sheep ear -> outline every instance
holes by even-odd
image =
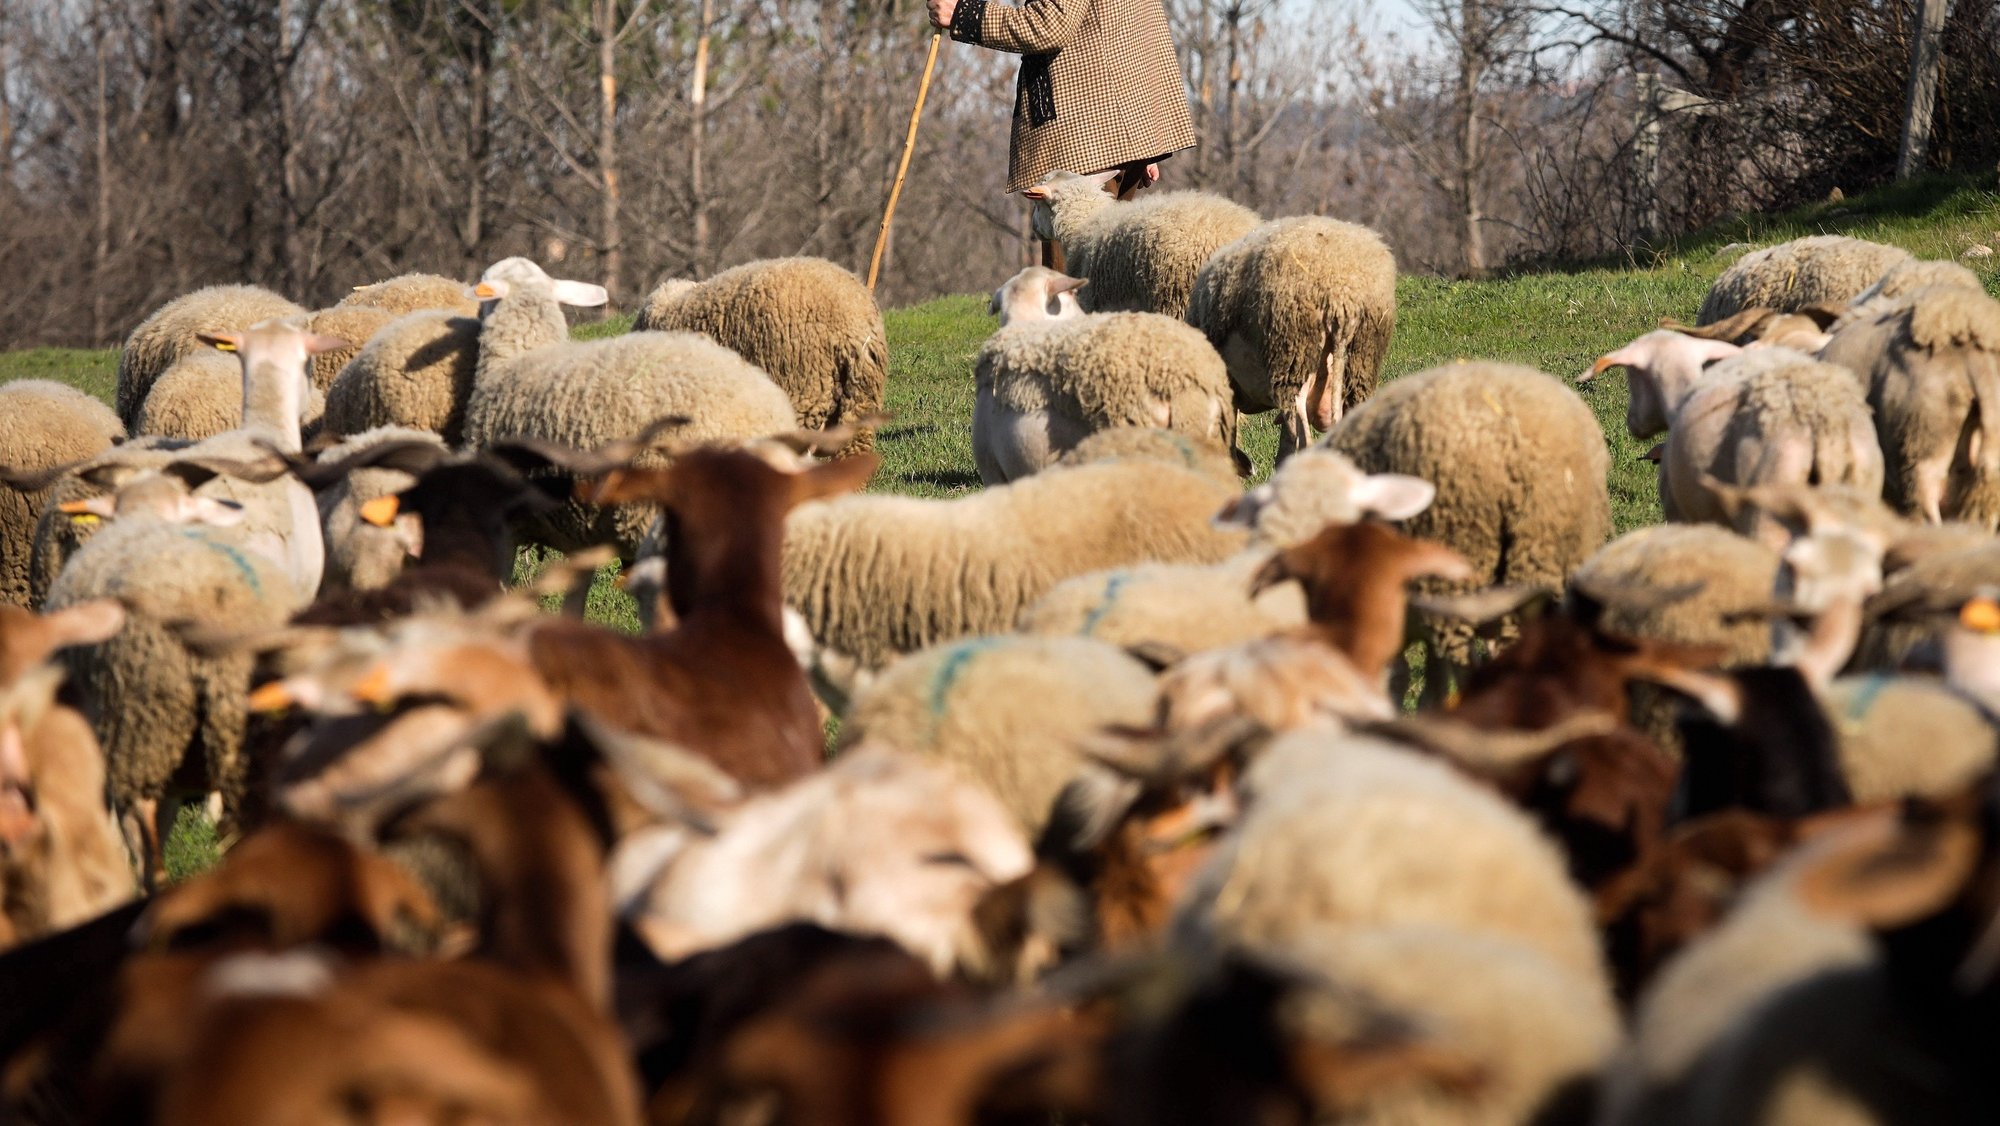
[[[58,506],[58,510],[64,514],[73,517],[93,517],[101,519],[112,519],[116,512],[116,503],[115,494],[106,493],[95,497],[79,500],[64,502]]]
[[[793,475],[793,504],[798,504],[858,491],[866,485],[880,464],[880,458],[876,454],[864,452],[817,465]]]
[[[608,290],[603,286],[589,283],[566,280],[557,280],[552,283],[553,295],[559,303],[576,307],[598,307],[606,305],[609,300]]]
[[[315,333],[307,333],[304,339],[305,350],[309,356],[343,350],[353,346],[349,341],[333,336]]]
[[[1398,474],[1377,474],[1363,477],[1352,491],[1350,498],[1361,510],[1391,521],[1406,520],[1424,511],[1434,501],[1437,489],[1434,485],[1420,478]]]
[[[1582,383],[1589,383],[1613,367],[1636,366],[1640,358],[1628,346],[1603,355],[1596,359],[1589,371],[1579,376],[1577,382]]]
[[[197,334],[197,339],[220,351],[227,352],[239,352],[242,346],[243,336],[238,333],[211,333],[203,332]]]
[[[1743,351],[1742,347],[1728,341],[1687,337],[1683,337],[1682,348],[1697,358],[1700,366],[1705,367],[1712,363],[1738,355]]]
[[[1666,445],[1664,441],[1656,444],[1639,457],[1639,460],[1658,465],[1663,462]]]
[[[189,501],[190,511],[196,522],[212,527],[222,528],[240,525],[245,519],[245,513],[241,505],[237,503],[203,496],[190,496]]]
[[[1045,280],[1045,289],[1048,300],[1052,301],[1066,293],[1072,293],[1089,285],[1089,279],[1058,274]]]
[[[1101,189],[1107,186],[1121,175],[1120,171],[1114,170],[1081,177]]]
[[[43,615],[42,620],[51,651],[66,647],[102,643],[117,634],[124,626],[127,611],[117,600],[105,598],[88,601]]]
[[[1023,190],[1021,194],[1023,198],[1033,201],[1043,201],[1048,199],[1050,194],[1049,189],[1045,186],[1035,186]]]

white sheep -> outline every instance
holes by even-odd
[[[1314,431],[1326,431],[1375,390],[1396,320],[1396,262],[1378,234],[1369,228],[1326,218],[1303,217],[1271,221],[1214,253],[1197,278],[1187,313],[1188,321],[1203,332],[1226,361],[1237,407],[1246,413],[1281,411],[1279,462],[1310,446]]]
[[[1092,312],[1139,311],[1184,319],[1199,270],[1218,249],[1252,231],[1259,218],[1250,210],[1213,194],[1189,191],[1148,193],[1133,202],[1117,202],[1103,190],[1112,175],[1082,176],[1058,171],[1022,194],[1034,203],[1031,221],[1036,237],[1062,244],[1067,271],[1093,284],[1080,300]]]
[[[1745,254],[1721,274],[1704,297],[1697,323],[1707,325],[1755,306],[1789,312],[1818,304],[1845,304],[1864,292],[1889,270],[1911,258],[1906,250],[1846,236],[1821,235],[1801,238]]]
[[[114,408],[128,429],[138,434],[139,412],[154,384],[179,358],[204,351],[199,334],[238,331],[262,321],[305,313],[303,308],[268,290],[243,284],[201,288],[173,300],[154,312],[127,337],[119,357]]]
[[[34,486],[28,489],[0,488],[0,602],[24,607],[30,604],[30,560],[36,527],[50,500],[55,481],[45,479],[46,472],[91,458],[125,439],[125,428],[102,401],[64,384],[44,380],[24,379],[0,385],[0,468],[4,468],[8,482]]]
[[[1222,359],[1199,333],[1179,321],[1147,312],[1025,317],[1010,320],[984,344],[976,363],[976,395],[973,416],[973,452],[983,483],[1003,484],[1043,469],[1091,434],[1118,427],[1147,427],[1179,432],[1234,448],[1236,416]],[[1014,307],[1062,309],[1063,287],[1075,281],[1057,274],[1036,278],[1024,273],[1003,286],[995,301]],[[1039,289],[1046,297],[1009,292]]]

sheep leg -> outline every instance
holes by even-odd
[[[1305,399],[1306,393],[1303,389],[1299,398],[1289,410],[1285,411],[1281,426],[1276,463],[1281,464],[1291,456],[1311,446],[1312,438],[1307,416]]]
[[[1911,467],[1912,496],[1908,499],[1927,524],[1940,524],[1944,522],[1942,507],[1946,493],[1952,458],[1951,452],[1942,455],[1918,460]]]
[[[177,803],[151,798],[138,798],[120,814],[120,824],[127,846],[140,873],[142,889],[149,893],[159,890],[164,873],[164,842],[171,827],[171,821],[162,822],[163,815],[170,818],[177,814]]]

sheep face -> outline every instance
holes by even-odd
[[[487,319],[500,302],[516,290],[527,288],[544,291],[558,303],[580,307],[598,307],[609,303],[609,293],[603,286],[581,282],[553,279],[538,265],[528,258],[510,256],[489,267],[472,291],[472,296],[480,302],[480,319]]]
[[[1017,322],[1063,320],[1082,315],[1082,309],[1074,293],[1088,284],[1088,280],[1071,277],[1037,265],[1029,268],[1010,279],[994,292],[988,312],[998,316],[1002,328]]]
[[[244,374],[245,420],[255,417],[261,408],[295,423],[304,423],[311,392],[309,361],[312,355],[348,349],[355,346],[345,340],[312,332],[304,315],[263,320],[238,333],[199,333],[200,340],[219,350],[238,354]]]
[[[1726,341],[1710,340],[1664,329],[1649,333],[1621,348],[1599,358],[1579,382],[1589,382],[1614,366],[1627,368],[1630,394],[1626,419],[1628,431],[1635,438],[1647,438],[1666,431],[1673,412],[1698,381],[1706,364],[1738,354],[1743,349]]]
[[[1035,237],[1044,241],[1058,241],[1058,214],[1074,207],[1077,202],[1109,202],[1104,189],[1118,173],[1114,172],[1085,176],[1059,171],[1050,174],[1041,184],[1023,191],[1023,196],[1032,202],[1031,224]]]

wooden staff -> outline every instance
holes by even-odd
[[[919,125],[935,70],[944,33],[940,31],[933,34],[916,102],[909,124],[906,140],[873,253],[867,280],[867,287],[871,293],[875,290],[894,214],[900,198],[915,146]]]

